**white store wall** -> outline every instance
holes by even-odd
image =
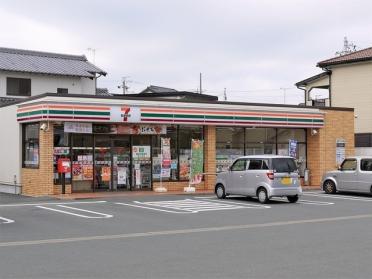
[[[21,139],[21,125],[17,121],[17,105],[12,105],[10,106],[0,108],[1,129],[3,133],[0,137],[0,152],[1,156],[0,163],[0,192],[9,192],[14,193],[15,191],[14,187],[9,187],[9,185],[13,186],[15,181],[18,186],[21,182],[20,172],[22,164]],[[5,190],[8,188],[10,191]]]
[[[20,97],[18,96],[11,96],[6,94],[6,77],[22,78],[26,78],[31,79],[31,96],[39,95],[45,93],[56,93],[58,88],[68,88],[68,93],[75,94],[84,94],[95,95],[96,88],[96,84],[95,79],[86,78],[80,77],[74,77],[51,75],[47,75],[26,73],[10,72],[2,71],[0,74],[0,97]]]

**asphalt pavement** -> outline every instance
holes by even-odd
[[[256,199],[233,197],[219,201],[212,195],[182,195],[119,197],[92,200],[62,201],[48,198],[38,199],[0,195],[0,278],[371,278],[372,268],[370,261],[372,257],[372,196],[346,194],[326,195],[320,192],[306,192],[297,204],[290,204],[284,199],[277,198],[266,205],[259,204]]]

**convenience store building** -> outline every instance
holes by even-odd
[[[0,150],[2,157],[0,164],[0,189],[33,196],[61,194],[61,176],[57,171],[57,163],[59,158],[68,158],[71,163],[71,172],[66,174],[66,193],[105,191],[155,190],[160,186],[161,164],[161,137],[170,138],[171,161],[169,171],[162,174],[162,185],[169,191],[183,190],[189,183],[191,148],[191,139],[204,140],[204,177],[201,183],[196,185],[196,190],[214,190],[216,172],[226,170],[235,158],[245,155],[258,154],[272,154],[289,155],[289,142],[295,142],[295,155],[298,163],[301,177],[305,175],[305,169],[309,170],[310,175],[308,183],[319,187],[321,176],[325,171],[336,168],[342,157],[354,154],[354,110],[347,108],[321,108],[280,105],[244,103],[233,102],[172,100],[161,98],[146,98],[122,96],[57,95],[48,93],[3,106],[0,110],[0,118],[3,133],[0,139]]]

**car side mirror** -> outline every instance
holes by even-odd
[[[340,167],[339,165],[337,169],[340,171],[342,171],[341,165]]]

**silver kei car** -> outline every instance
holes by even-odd
[[[298,201],[299,196],[303,194],[299,178],[298,169],[294,159],[288,156],[268,155],[252,155],[238,158],[233,162],[228,171],[224,172],[218,173],[215,188],[215,192],[218,198],[222,199],[229,195],[242,195],[252,197],[258,197],[259,202],[266,203],[273,197],[286,197],[290,203],[294,203]]]
[[[358,192],[363,193],[372,193],[372,156],[356,156],[354,157],[349,157],[344,160],[340,166],[338,170],[328,172],[324,174],[322,180],[321,185],[323,190],[328,194],[332,194],[338,191]]]

